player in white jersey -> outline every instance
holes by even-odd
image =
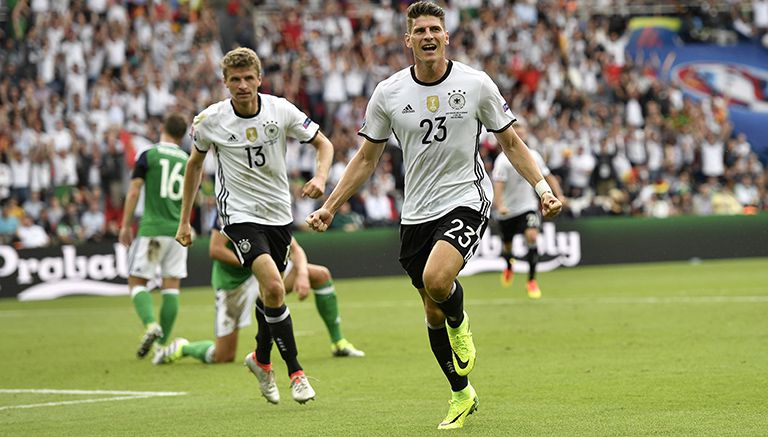
[[[259,304],[263,304],[264,314],[257,312],[255,317],[264,317],[265,321],[258,326],[268,326],[268,337],[263,331],[257,337],[255,355],[262,370],[273,375],[268,349],[273,339],[287,365],[293,399],[302,404],[316,396],[297,358],[297,350],[290,313],[284,301],[286,294],[282,277],[286,265],[291,239],[292,214],[285,159],[287,136],[311,144],[318,150],[315,176],[304,185],[302,195],[317,198],[323,194],[333,154],[333,144],[319,131],[319,126],[287,100],[257,92],[261,81],[261,63],[255,52],[247,48],[237,48],[227,53],[221,61],[224,82],[232,98],[211,105],[194,119],[192,133],[194,146],[188,162],[184,179],[181,216],[175,240],[185,246],[192,244],[190,217],[193,202],[200,183],[205,154],[211,149],[216,159],[216,194],[218,211],[223,224],[222,233],[229,238],[242,265],[252,271],[258,281],[261,294]]]
[[[487,223],[491,207],[492,185],[480,159],[478,138],[482,126],[495,134],[509,159],[540,195],[544,216],[555,216],[562,206],[544,180],[526,146],[511,127],[515,119],[489,75],[445,58],[445,47],[449,42],[442,8],[430,2],[421,1],[408,6],[405,45],[411,49],[415,60],[414,66],[396,73],[377,86],[368,104],[365,121],[359,132],[364,139],[361,147],[348,165],[342,178],[322,207],[307,217],[307,222],[314,230],[325,231],[331,223],[336,212],[371,176],[391,134],[395,136],[403,151],[405,170],[405,199],[402,213],[400,262],[421,294],[432,351],[451,386],[452,394],[448,413],[438,429],[461,428],[468,415],[477,409],[477,396],[466,375],[474,368],[476,352],[469,326],[469,319],[463,308],[463,290],[456,277],[475,250]]]
[[[504,154],[499,154],[495,160],[492,175],[494,183],[494,196],[495,218],[499,224],[502,236],[502,257],[505,261],[505,268],[502,273],[502,284],[510,287],[513,277],[513,268],[512,241],[515,234],[524,234],[528,251],[526,257],[529,266],[528,279],[526,284],[528,296],[534,299],[541,298],[541,292],[536,279],[536,267],[538,259],[538,252],[537,241],[541,224],[541,218],[539,210],[539,198],[528,182],[519,174]],[[562,199],[562,193],[558,180],[551,173],[540,154],[531,148],[530,152],[537,164],[544,178],[550,185],[557,196]],[[515,124],[519,137],[525,141],[527,137],[527,129],[524,123]]]

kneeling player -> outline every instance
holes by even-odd
[[[237,346],[239,329],[250,325],[253,308],[255,302],[257,321],[261,325],[259,333],[268,333],[263,307],[259,298],[258,283],[249,270],[241,266],[229,240],[215,227],[211,235],[209,250],[213,262],[212,285],[216,292],[216,322],[215,327],[216,341],[204,340],[191,343],[184,338],[177,338],[168,346],[158,351],[153,360],[153,364],[167,364],[186,356],[191,356],[205,363],[234,362]],[[307,263],[306,254],[296,240],[292,238],[290,250],[291,261],[286,269],[285,288],[288,292],[295,290],[301,301],[308,296],[310,288],[314,291],[316,307],[328,330],[332,342],[331,349],[334,356],[342,357],[346,356],[361,357],[365,355],[363,351],[357,349],[342,336],[336,293],[331,275],[327,267]],[[279,394],[274,383],[274,375],[269,360],[265,363],[257,361],[253,351],[246,356],[245,363],[259,380],[263,395],[272,403],[279,402]],[[268,355],[271,349],[272,339],[265,336],[257,339]]]

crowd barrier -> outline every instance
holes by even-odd
[[[538,245],[540,256],[538,271],[547,271],[562,267],[589,265],[748,257],[768,257],[768,213],[751,216],[688,216],[663,219],[614,217],[573,220],[561,219],[544,223]],[[127,249],[118,243],[94,243],[77,246],[60,246],[41,249],[17,249],[7,245],[0,246],[0,297],[24,300],[41,300],[76,294],[111,295],[127,295]],[[398,263],[399,239],[397,228],[382,228],[350,233],[335,231],[320,234],[305,232],[294,234],[307,253],[310,262],[327,266],[336,278],[387,276],[405,274]],[[502,269],[501,240],[492,225],[482,239],[475,255],[461,273],[466,275]],[[197,239],[190,250],[188,262],[189,277],[182,282],[184,287],[209,285],[210,279],[210,263],[207,238],[202,237]],[[520,235],[513,242],[513,252],[517,258],[523,258],[527,249]],[[515,263],[515,271],[526,271],[529,266],[523,260]]]

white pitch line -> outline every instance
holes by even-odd
[[[46,389],[0,389],[0,394],[4,393],[11,394],[54,394],[77,395],[127,395],[94,399],[85,399],[69,401],[50,402],[33,404],[17,405],[6,406],[0,407],[0,411],[12,409],[22,409],[90,403],[125,400],[140,399],[155,397],[162,397],[186,395],[186,392],[149,392],[127,391],[95,390],[68,390]]]

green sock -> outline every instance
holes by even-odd
[[[343,338],[340,323],[340,318],[335,290],[332,279],[314,290],[316,307],[327,328],[333,344]]]
[[[160,345],[165,345],[171,337],[171,333],[176,319],[179,307],[179,289],[162,289],[162,304],[160,312],[160,325],[163,331],[163,336],[159,341]]]
[[[144,325],[147,326],[155,321],[152,298],[147,288],[143,286],[136,286],[131,289],[132,302],[136,312]]]
[[[214,342],[209,340],[203,340],[190,343],[182,347],[182,356],[190,356],[195,358],[204,363],[213,363],[213,358]]]

